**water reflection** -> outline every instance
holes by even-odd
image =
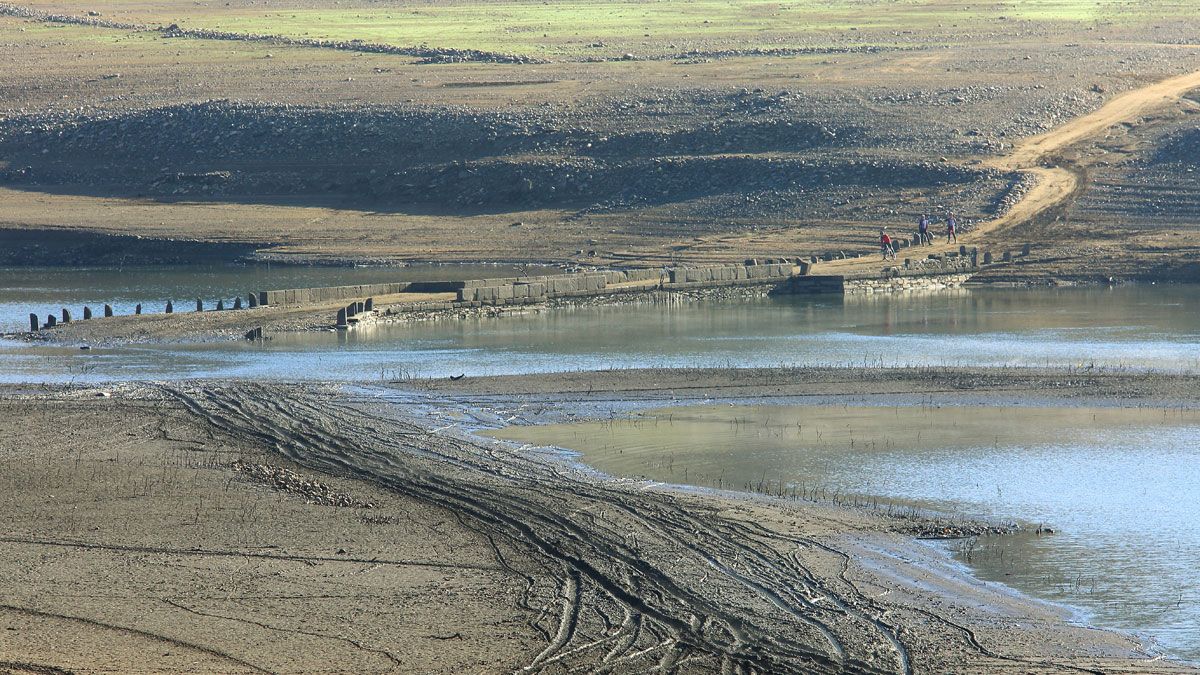
[[[1089,622],[1150,634],[1185,658],[1200,660],[1200,456],[1200,411],[1173,409],[938,407],[703,406],[652,411],[631,420],[510,428],[494,435],[527,443],[568,448],[582,453],[581,461],[610,474],[737,490],[783,484],[785,493],[879,496],[912,505],[991,519],[1015,518],[1057,531],[1051,536],[995,537],[951,547],[984,578],[1004,582],[1042,598],[1066,602],[1086,610]]]
[[[386,372],[404,372],[419,378],[639,367],[827,365],[832,366],[1063,366],[1195,370],[1200,368],[1200,300],[1194,286],[1102,289],[978,289],[947,293],[866,298],[803,297],[701,302],[678,305],[626,305],[533,311],[496,318],[452,319],[385,325],[343,334],[328,332],[278,333],[266,344],[147,345],[80,352],[0,341],[0,381],[63,380],[82,363],[91,367],[86,376],[96,379],[254,376],[281,379],[375,380]]]

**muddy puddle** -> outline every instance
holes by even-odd
[[[261,346],[232,342],[183,345],[173,344],[91,349],[33,346],[10,340],[0,341],[0,382],[132,379],[136,378],[237,377],[370,381],[466,375],[512,374],[641,367],[918,366],[1068,366],[1200,371],[1200,291],[1192,286],[1133,286],[1110,289],[974,289],[951,292],[873,297],[789,297],[695,302],[677,305],[650,304],[531,310],[493,318],[451,319],[369,326],[347,332],[278,333]],[[18,297],[22,313],[30,302],[30,293],[8,291],[8,297]],[[350,283],[347,277],[324,277],[326,283]],[[142,295],[154,298],[165,294],[157,290]]]
[[[997,521],[1017,520],[1031,526],[1051,528],[1054,534],[986,538],[940,543],[984,579],[1002,582],[1033,596],[1079,608],[1082,621],[1150,636],[1183,659],[1200,660],[1200,467],[1200,411],[1173,409],[906,406],[896,407],[724,405],[658,409],[611,421],[507,428],[493,435],[536,446],[560,447],[579,453],[579,460],[608,474],[725,489],[795,493],[879,503],[879,509],[916,507]]]

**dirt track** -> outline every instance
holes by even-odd
[[[1080,180],[1080,170],[1070,162],[1063,163],[1058,155],[1071,146],[1094,141],[1109,129],[1119,124],[1135,126],[1139,118],[1152,111],[1178,101],[1191,91],[1200,87],[1200,71],[1170,78],[1118,95],[1097,110],[1059,126],[1046,133],[1028,138],[1018,143],[1009,154],[986,160],[983,164],[1002,171],[1022,173],[1034,177],[1034,185],[1000,217],[976,224],[969,232],[960,234],[962,244],[975,245],[997,242],[998,237],[1021,237],[1021,227],[1030,225],[1049,212],[1062,209],[1086,187]],[[831,273],[877,268],[879,260],[869,257],[864,259],[835,260],[821,263],[816,271]],[[957,249],[959,244],[936,243],[931,247],[918,249],[922,254],[939,253]],[[722,245],[749,247],[762,244],[722,238]],[[940,242],[944,233],[934,229],[934,242]]]

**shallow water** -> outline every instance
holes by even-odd
[[[954,543],[948,547],[983,578],[1003,582],[1039,598],[1063,602],[1082,609],[1088,622],[1150,635],[1183,659],[1200,659],[1200,411],[1172,409],[941,407],[698,406],[644,412],[633,419],[504,429],[492,435],[526,443],[567,448],[581,453],[580,461],[609,474],[739,490],[784,484],[786,491],[888,498],[900,504],[995,520],[1014,519],[1055,529],[1055,535],[983,538],[974,544]]]
[[[0,382],[251,376],[263,378],[373,380],[401,377],[438,377],[640,367],[831,365],[1095,366],[1187,370],[1200,370],[1200,289],[1193,286],[1146,286],[1105,289],[973,289],[956,292],[873,297],[783,297],[770,299],[588,307],[524,313],[497,318],[453,319],[366,327],[345,333],[317,332],[278,334],[264,346],[233,342],[198,345],[155,345],[83,351],[0,341]],[[140,289],[128,297],[161,295]],[[61,303],[47,297],[41,302],[52,307]],[[349,282],[342,276],[325,282]]]
[[[131,314],[139,302],[146,312],[162,312],[166,301],[172,299],[181,311],[192,308],[196,298],[203,298],[207,307],[214,307],[219,298],[230,304],[235,296],[246,297],[249,292],[303,287],[514,276],[519,272],[511,265],[441,265],[423,264],[404,267],[312,267],[260,264],[254,265],[137,266],[122,268],[0,268],[0,332],[29,330],[28,314],[34,311],[44,320],[51,312],[61,319],[61,308],[67,307],[76,319],[81,318],[84,305],[90,306],[97,316],[102,316],[104,303],[111,304],[117,314]],[[558,272],[556,268],[538,268],[533,271],[539,274]]]

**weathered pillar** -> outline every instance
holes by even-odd
[[[54,328],[56,325],[56,318],[53,314],[49,314],[47,318],[46,324],[45,324],[47,328]]]
[[[373,298],[368,298],[365,302],[365,311],[373,311],[374,304]]]
[[[347,319],[348,319],[346,307],[339,310],[337,316],[337,321],[336,326],[339,328],[346,328],[348,325]]]
[[[172,314],[174,310],[173,307],[173,302],[169,299],[166,304],[165,311],[166,314]]]
[[[196,301],[196,312],[203,312],[203,300],[198,298]]]
[[[258,301],[258,297],[256,293],[250,293],[248,296],[248,303],[250,308],[254,308],[258,307],[259,303]]]
[[[959,254],[962,256],[966,256],[968,250],[966,246],[964,245],[960,245],[959,248]]]
[[[92,311],[90,307],[86,306],[83,309],[83,320],[90,320],[92,317]]]
[[[993,254],[989,251],[984,253],[983,264],[988,265],[993,264],[994,260]]]
[[[1021,256],[1028,256],[1031,251],[1031,244],[1025,243],[1022,247],[1022,251]]]
[[[62,311],[62,315],[61,322],[65,324],[71,322],[71,315],[69,309],[63,307]]]
[[[234,310],[241,310],[243,307],[241,297],[235,297],[233,307]]]
[[[141,304],[137,304],[134,311],[135,315],[141,315],[142,313],[142,306]]]
[[[30,325],[30,331],[35,332],[39,330],[39,316],[35,313],[29,313]]]
[[[108,304],[104,304],[104,317],[113,317],[114,313],[112,306]]]
[[[216,306],[216,310],[218,311],[222,311],[225,309],[223,299],[218,299],[217,305]]]
[[[1012,258],[1012,251],[1005,250],[1002,256],[1002,260],[1005,262],[1011,262]]]

